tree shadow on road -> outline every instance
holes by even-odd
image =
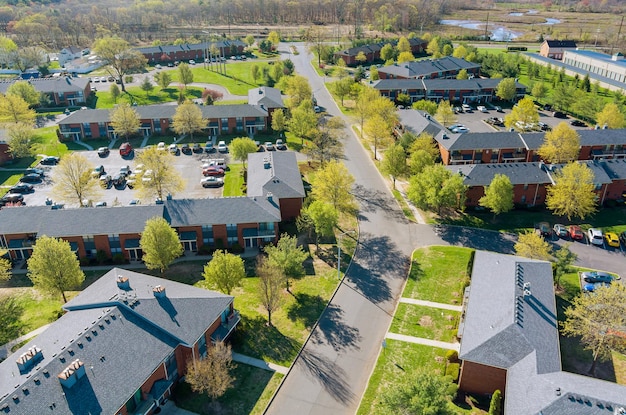
[[[308,330],[315,324],[324,308],[325,304],[325,300],[319,295],[312,295],[305,293],[295,293],[294,295],[296,302],[287,309],[287,317],[292,321],[302,321],[302,322]]]
[[[312,335],[312,341],[316,344],[326,343],[332,346],[335,351],[339,352],[348,349],[358,349],[357,345],[361,338],[359,330],[346,324],[343,320],[344,311],[337,304],[329,304],[322,316],[318,325],[318,329],[315,330]]]
[[[344,370],[336,364],[322,356],[305,349],[304,348],[296,364],[303,364],[308,372],[315,378],[318,379],[327,392],[337,401],[344,404],[354,401],[355,397],[347,383],[346,374]]]
[[[397,202],[387,193],[362,186],[363,185],[355,185],[353,188],[352,193],[359,203],[360,207],[360,211],[365,213],[369,212],[373,212],[380,209],[385,211],[387,216],[403,223],[408,222],[402,211],[398,207]]]
[[[514,235],[500,232],[480,229],[454,226],[439,225],[435,227],[436,234],[442,239],[451,245],[468,247],[479,250],[495,251],[500,253],[511,254],[515,254],[514,245],[517,239]]]

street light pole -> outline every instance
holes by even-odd
[[[338,236],[338,266],[337,264],[338,272],[338,278],[340,281],[341,277],[341,245],[342,237],[347,234],[354,233],[355,231],[353,230],[349,230],[351,231],[347,231],[341,232]]]

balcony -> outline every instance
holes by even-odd
[[[474,164],[474,160],[472,158],[472,154],[456,154],[450,156],[450,165],[469,164]]]
[[[241,319],[240,314],[237,310],[233,310],[233,311],[221,325],[215,330],[211,336],[212,341],[222,341],[228,338],[233,331],[239,323]]]
[[[526,159],[526,154],[523,152],[505,152],[507,153],[502,153],[502,156],[503,162],[510,162],[525,161]]]
[[[624,158],[626,157],[626,149],[605,150],[597,149],[592,149],[591,154],[593,160],[603,159]]]

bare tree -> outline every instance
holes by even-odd
[[[211,398],[214,405],[217,398],[223,395],[228,389],[232,387],[235,380],[230,371],[235,367],[232,361],[232,353],[230,345],[226,345],[220,341],[213,346],[208,348],[206,357],[202,360],[191,360],[187,362],[187,373],[185,379],[190,385],[193,391],[201,393],[205,393]]]
[[[283,298],[282,288],[286,278],[285,276],[278,267],[272,265],[269,260],[262,256],[259,256],[257,262],[256,270],[259,278],[258,294],[261,304],[268,314],[268,325],[272,327],[272,313],[278,309],[282,302]]]

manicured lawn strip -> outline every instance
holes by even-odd
[[[59,142],[56,132],[59,127],[53,126],[35,129],[34,133],[33,142],[33,146],[35,154],[41,154],[51,156],[62,156],[70,152],[67,143],[63,143]]]
[[[216,412],[224,415],[231,414],[262,414],[270,398],[278,386],[283,375],[236,362],[232,374],[235,379],[234,386],[216,401],[220,409]],[[185,382],[181,382],[175,389],[177,405],[182,408],[200,414],[210,414],[215,413],[211,405],[211,400],[207,395],[192,392],[190,386]]]
[[[55,321],[60,317],[61,311],[61,307],[63,303],[61,299],[41,298],[38,292],[33,289],[27,288],[21,288],[16,290],[11,294],[15,296],[18,302],[24,309],[24,313],[20,320],[23,325],[23,334],[27,333],[44,325]]]
[[[127,103],[132,104],[133,102],[139,105],[153,105],[176,101],[178,99],[179,89],[176,85],[172,84],[167,88],[163,89],[155,85],[153,90],[147,94],[139,86],[131,86],[126,88],[127,92],[121,94],[117,101],[114,101],[108,89],[104,90],[98,90],[97,95],[96,108],[102,109],[111,108],[120,103]],[[189,86],[185,90],[185,97],[189,99],[194,99],[201,98],[203,89],[204,88]]]
[[[456,336],[458,323],[460,312],[445,310],[405,303],[400,303],[393,320],[390,332],[400,334],[446,342],[454,342]]]
[[[414,252],[412,264],[408,280],[402,297],[406,297],[449,304],[461,305],[464,287],[469,281],[468,266],[473,250],[468,248],[456,247],[432,246],[431,247],[419,249]]]
[[[417,221],[413,213],[405,199],[402,196],[398,190],[392,190],[392,193],[394,197],[399,204],[406,218],[413,222]]]
[[[229,169],[224,177],[223,195],[224,197],[233,196],[245,196],[245,191],[243,190],[244,180],[242,172],[243,170],[243,164],[238,163],[236,164],[229,164]]]

